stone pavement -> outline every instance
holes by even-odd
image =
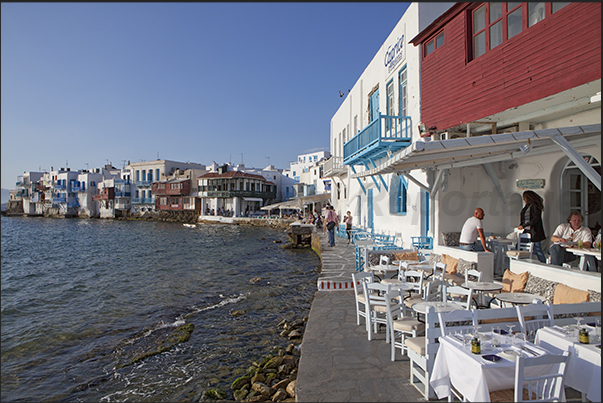
[[[360,326],[356,324],[356,313],[351,274],[355,271],[355,250],[353,245],[346,245],[347,239],[336,237],[336,247],[327,246],[327,235],[320,234],[322,270],[318,283],[320,288],[316,293],[312,304],[301,347],[301,355],[298,370],[296,393],[296,402],[344,402],[348,401],[369,402],[393,402],[426,401],[422,394],[409,382],[410,366],[408,358],[397,351],[395,363],[390,360],[390,345],[386,343],[384,329],[369,342],[363,317]],[[326,285],[321,290],[321,284]]]

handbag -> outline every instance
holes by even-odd
[[[334,229],[336,225],[336,222],[334,221],[330,221],[327,225],[327,229],[330,230]]]

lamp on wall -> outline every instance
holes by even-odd
[[[422,136],[429,132],[429,131],[426,125],[422,123],[421,122],[418,126],[419,131],[421,135]]]

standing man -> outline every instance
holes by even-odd
[[[486,246],[486,240],[482,225],[482,221],[485,215],[483,209],[478,207],[474,211],[473,216],[466,220],[462,228],[459,243],[461,249],[471,251],[482,251],[491,252]],[[477,244],[477,238],[478,234],[482,243]]]
[[[582,242],[582,247],[586,248],[590,248],[592,244],[592,232],[588,227],[582,226],[583,220],[582,214],[576,210],[572,210],[567,219],[567,223],[563,223],[558,226],[551,238],[552,244],[549,249],[552,265],[562,266],[562,264],[571,262],[577,258],[574,254],[566,251],[565,248]]]
[[[329,208],[325,219],[326,227],[328,231],[328,245],[334,248],[335,244],[335,227],[339,224],[339,220],[337,215],[334,210],[333,206],[329,206]]]

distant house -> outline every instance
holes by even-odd
[[[201,201],[201,214],[206,215],[213,210],[217,215],[217,211],[226,211],[235,217],[261,213],[260,207],[275,201],[277,192],[275,184],[260,175],[237,171],[229,170],[226,164],[219,167],[217,172],[209,172],[199,177],[198,182],[197,194]]]

